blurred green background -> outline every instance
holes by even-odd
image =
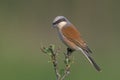
[[[55,17],[59,15],[62,15],[67,17],[79,30],[82,33],[83,37],[88,43],[93,52],[92,56],[93,56],[97,63],[101,66],[102,70],[100,73],[96,71],[95,70],[88,62],[83,55],[79,51],[75,52],[74,52],[73,56],[75,57],[74,64],[72,64],[71,69],[71,73],[69,77],[65,80],[119,80],[120,78],[120,49],[119,45],[120,37],[120,7],[119,5],[120,1],[114,0],[0,0],[0,80],[55,80],[55,77],[53,69],[52,63],[48,63],[49,59],[49,57],[44,54],[40,51],[40,47],[43,46],[47,46],[50,44],[55,44],[57,48],[60,47],[62,53],[65,51],[66,47],[64,44],[62,44],[58,37],[56,30],[52,28],[52,22]],[[60,65],[64,64],[63,63],[63,54],[61,54],[59,58],[61,61],[60,60]]]

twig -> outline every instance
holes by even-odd
[[[69,48],[67,48],[67,53],[63,54],[65,55],[65,69],[64,74],[61,79],[62,80],[66,79],[64,78],[68,76],[70,72],[71,62],[70,57],[73,51],[74,50],[72,50]]]
[[[58,53],[54,51],[54,45],[51,45],[47,48],[43,47],[42,49],[41,47],[41,51],[51,56],[51,58],[53,65],[56,76],[57,80],[63,80],[68,76],[70,72],[71,62],[70,58],[71,54],[71,53],[74,51],[69,48],[67,48],[67,53],[63,54],[65,55],[65,66],[64,73],[62,74],[59,73],[58,65],[57,56]]]
[[[58,67],[58,63],[56,58],[56,54],[58,54],[54,52],[52,48],[50,49],[52,54],[51,57],[54,68],[57,80],[60,80],[61,75],[59,73]]]

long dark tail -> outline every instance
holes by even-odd
[[[85,56],[89,61],[95,68],[97,71],[101,71],[100,67],[97,65],[93,59],[88,52],[82,50],[82,51]]]
[[[88,56],[88,57],[90,61],[97,71],[101,71],[100,67],[98,66],[92,58],[93,57]]]

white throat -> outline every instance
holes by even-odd
[[[57,26],[59,26],[57,27],[61,29],[62,28],[68,23],[64,21],[60,22]]]

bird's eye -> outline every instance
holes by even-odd
[[[55,25],[58,23],[55,22],[51,24]]]

